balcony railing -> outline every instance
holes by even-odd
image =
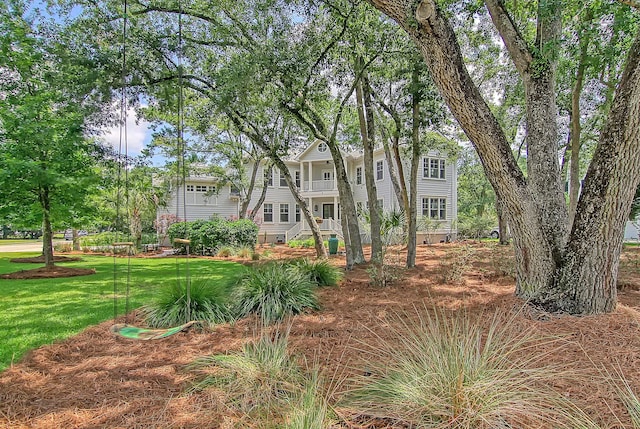
[[[316,180],[311,182],[305,181],[303,184],[303,191],[324,191],[335,190],[335,180]]]

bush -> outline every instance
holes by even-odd
[[[446,252],[445,258],[440,260],[439,265],[440,276],[439,277],[440,282],[444,284],[465,284],[464,275],[472,268],[472,259],[475,253],[475,249],[468,245],[460,246]]]
[[[293,265],[313,282],[320,286],[335,286],[343,278],[343,274],[341,270],[335,266],[331,265],[329,261],[325,259],[321,259],[313,261],[307,258],[303,258],[293,262]]]
[[[472,319],[467,315],[450,317],[442,312],[425,310],[416,322],[407,322],[407,315],[394,321],[393,342],[378,338],[370,346],[372,357],[366,364],[373,376],[360,378],[358,385],[348,396],[345,403],[358,414],[396,421],[402,427],[469,429],[474,428],[527,428],[546,427],[563,428],[596,427],[582,412],[551,388],[555,379],[572,376],[544,364],[547,353],[534,345],[545,339],[537,337],[532,330],[523,330],[511,319],[495,316],[487,329],[482,328],[481,318]]]
[[[254,222],[244,219],[234,221],[230,221],[217,217],[215,217],[208,221],[200,220],[189,222],[173,223],[168,230],[168,235],[171,241],[177,238],[187,238],[191,241],[190,250],[193,253],[205,255],[215,255],[220,247],[224,246],[241,247],[254,247],[257,241],[258,227]],[[185,246],[179,246],[183,254],[186,250]]]
[[[237,284],[233,294],[234,300],[237,306],[237,314],[241,317],[254,313],[258,314],[266,325],[276,322],[287,316],[300,313],[306,309],[318,309],[319,305],[315,292],[315,286],[308,277],[300,272],[297,268],[280,263],[270,263],[261,265],[248,270],[246,274]]]
[[[212,324],[222,323],[234,320],[228,299],[229,293],[229,285],[215,284],[205,280],[192,281],[190,292],[190,305],[187,304],[186,288],[179,284],[174,284],[162,290],[158,297],[154,302],[143,307],[142,311],[148,325],[155,328],[166,328],[183,324],[193,320],[203,321]]]

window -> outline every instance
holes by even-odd
[[[445,179],[445,159],[428,158],[424,157],[423,160],[423,178]]]
[[[194,185],[186,185],[186,191],[191,192],[195,191],[194,190]]]
[[[436,198],[426,197],[422,199],[422,215],[431,219],[438,220],[446,220],[446,198]]]
[[[359,216],[363,211],[363,203],[362,201],[358,201],[357,203],[356,201],[356,211]]]
[[[263,206],[263,221],[266,222],[273,222],[273,204],[269,203],[265,203]]]
[[[265,169],[264,172],[264,178],[267,184],[267,186],[273,186],[273,173],[272,169]]]
[[[317,148],[318,152],[322,152],[320,153],[326,152],[326,151],[328,148],[327,144],[323,142],[319,144]]]
[[[300,172],[301,171],[297,170],[295,172],[295,183],[296,187],[300,188]]]
[[[281,171],[280,174],[280,187],[286,187],[288,186],[286,181],[285,176]]]
[[[324,181],[328,181],[332,180],[333,172],[329,170],[325,170],[324,172],[323,170],[323,179]]]
[[[357,167],[356,170],[356,183],[357,185],[361,185],[362,183],[362,167]]]
[[[301,212],[300,207],[297,203],[295,206],[295,222],[300,222],[301,218]]]
[[[282,203],[284,204],[280,204],[280,222],[283,222],[288,223],[289,221],[289,204],[287,203]]]
[[[382,161],[377,161],[376,166],[376,180],[383,180],[383,161],[381,160]]]

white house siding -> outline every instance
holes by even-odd
[[[340,216],[338,195],[335,183],[335,171],[329,150],[319,153],[316,142],[300,155],[298,159],[286,162],[295,181],[295,171],[300,170],[301,190],[315,217],[323,217],[323,204],[334,205],[334,219],[338,220]],[[259,242],[284,242],[287,231],[296,225],[296,203],[287,186],[280,186],[280,171],[274,167],[273,172],[273,185],[269,187],[264,203],[258,210],[254,219],[260,228]],[[453,221],[457,216],[457,180],[455,163],[446,161],[445,166],[445,179],[422,178],[422,160],[418,176],[418,188],[417,201],[418,217],[422,218],[422,198],[446,198],[446,218],[430,240],[440,240],[453,233],[451,226]],[[187,220],[208,219],[215,214],[225,218],[237,218],[239,210],[239,199],[230,197],[230,186],[224,186],[214,195],[207,197],[196,192],[188,193],[186,208],[187,212]],[[367,197],[362,156],[344,156],[355,202],[367,208]],[[374,178],[376,174],[376,162],[383,161],[383,180],[376,180],[378,199],[383,199],[383,207],[386,211],[399,207],[390,178],[386,159],[383,152],[381,148],[374,153]],[[184,206],[182,200],[182,188],[179,188],[179,201],[174,194],[166,209],[159,211],[159,215],[164,213],[179,214],[180,219],[184,217]],[[304,182],[310,180],[321,181],[325,179],[324,170],[331,171],[331,181],[326,190],[310,192]],[[251,196],[250,210],[261,194],[265,167],[259,167],[256,186]],[[213,178],[195,177],[187,180],[187,186],[217,186]],[[287,222],[280,219],[280,208],[282,204],[288,204],[289,218]],[[265,221],[264,215],[265,204],[272,204],[272,221]],[[362,184],[356,185],[356,167],[362,167]],[[408,182],[409,165],[405,165],[405,175]],[[424,233],[419,233],[418,242],[425,240]],[[438,157],[433,151],[429,156]],[[308,165],[313,162],[311,169]]]

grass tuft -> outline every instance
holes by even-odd
[[[561,373],[542,364],[546,355],[531,346],[542,340],[528,331],[518,332],[513,326],[513,321],[495,316],[488,328],[483,329],[479,319],[473,320],[467,316],[447,316],[435,310],[422,312],[416,322],[407,322],[408,317],[398,318],[400,328],[396,329],[395,336],[398,341],[393,343],[380,339],[370,346],[375,353],[367,364],[372,370],[373,377],[362,377],[344,403],[359,413],[377,418],[394,420],[407,427],[472,429],[479,428],[552,427],[560,428],[596,427],[581,411],[547,387]]]
[[[280,263],[268,263],[249,269],[246,274],[235,287],[233,294],[233,299],[236,304],[238,317],[243,317],[255,312],[260,316],[264,324],[268,325],[281,320],[290,315],[300,313],[307,309],[318,309],[319,305],[315,292],[315,286],[308,277],[292,266]]]
[[[343,272],[338,268],[334,266],[326,259],[311,260],[307,258],[294,261],[293,264],[298,270],[308,277],[319,286],[335,286],[341,281],[344,276]]]
[[[158,297],[151,303],[141,308],[148,325],[155,328],[165,328],[179,325],[194,320],[202,321],[212,324],[222,323],[234,320],[228,303],[229,287],[224,283],[216,283],[202,279],[192,282],[190,290],[190,298],[188,302],[187,297],[186,286],[175,283],[162,289]]]

